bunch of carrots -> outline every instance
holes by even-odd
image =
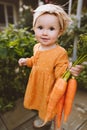
[[[53,110],[54,112],[55,107],[57,107],[57,113],[56,120],[58,128],[61,126],[61,121],[63,110],[64,112],[64,122],[66,122],[71,112],[72,108],[73,101],[76,93],[77,87],[77,79],[76,81],[75,77],[71,76],[71,74],[69,70],[66,70],[66,71],[62,77],[63,78],[59,78],[55,84],[55,85],[50,96],[47,109],[47,114],[45,118],[45,120],[42,126],[47,123],[47,121],[51,120],[52,114]],[[78,64],[80,64],[87,60],[87,54],[81,56],[71,65],[74,66]]]

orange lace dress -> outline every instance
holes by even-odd
[[[24,107],[28,109],[31,109],[38,110],[39,117],[44,120],[45,118],[47,107],[49,96],[52,90],[57,79],[62,76],[62,75],[65,71],[68,65],[68,58],[67,53],[64,48],[63,48],[58,45],[57,46],[57,47],[52,49],[43,51],[39,51],[38,48],[40,44],[36,44],[34,48],[35,55],[30,58],[27,58],[27,62],[26,63],[28,67],[32,67],[31,73],[29,77],[29,79],[26,90],[24,100]],[[54,111],[53,117],[55,116],[57,109],[56,111],[56,107]]]

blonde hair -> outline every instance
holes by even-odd
[[[52,4],[47,4],[39,6],[35,11],[34,9],[33,22],[33,27],[34,27],[39,16],[40,16],[46,13],[52,14],[56,14],[57,15],[59,20],[58,20],[60,27],[60,28],[62,31],[63,33],[65,31],[68,26],[71,22],[71,19],[61,6]]]

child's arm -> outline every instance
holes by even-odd
[[[72,75],[74,76],[79,76],[79,74],[81,73],[82,70],[83,70],[84,66],[83,65],[76,65],[76,66],[72,67],[72,63],[71,62],[68,64],[67,55],[66,54],[61,56],[60,60],[59,60],[60,62],[58,63],[58,66],[56,65],[56,68],[55,68],[55,76],[56,76],[56,78],[58,78],[61,77],[66,70],[67,68],[68,67]],[[68,66],[67,66],[68,65]]]
[[[25,66],[32,67],[34,62],[34,56],[30,57],[32,58],[20,58],[18,62],[19,64],[19,66]]]
[[[26,58],[21,58],[18,60],[19,66],[26,66]]]
[[[34,56],[30,57],[32,58],[20,58],[18,62],[19,64],[19,66],[25,66],[32,67],[34,62]],[[36,44],[33,49],[33,54],[35,55],[38,50],[39,46],[39,44]]]

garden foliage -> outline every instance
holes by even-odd
[[[0,33],[0,110],[4,111],[12,107],[13,107],[13,101],[14,101],[20,97],[23,96],[28,78],[29,72],[31,70],[24,67],[22,67],[20,68],[18,64],[18,59],[21,57],[30,57],[32,55],[33,51],[33,47],[36,42],[36,40],[34,38],[33,34],[29,33],[26,29],[17,29],[12,25],[10,25],[10,26]]]

